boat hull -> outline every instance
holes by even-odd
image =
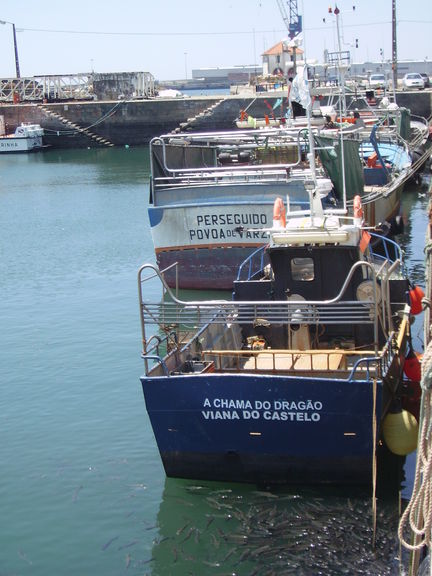
[[[178,287],[186,289],[212,289],[231,290],[240,265],[254,249],[268,242],[268,234],[262,230],[254,232],[253,228],[271,228],[273,224],[273,211],[276,195],[274,190],[261,190],[261,196],[251,190],[249,199],[224,196],[224,201],[212,202],[203,202],[209,195],[209,189],[201,189],[190,202],[183,204],[173,204],[162,206],[150,206],[148,210],[152,237],[158,266],[162,271],[177,262],[178,266]],[[391,224],[399,214],[403,183],[396,182],[384,195],[378,188],[365,194],[363,205],[365,220],[370,227],[387,223]],[[301,210],[306,205],[297,189],[290,196],[291,206]],[[166,273],[166,281],[170,287],[176,287],[176,271],[172,269]],[[279,195],[285,199],[287,190],[280,189]]]
[[[0,153],[11,153],[28,152],[38,150],[43,148],[43,142],[41,136],[36,136],[34,137],[0,137]]]
[[[269,199],[262,197],[257,199],[230,201],[227,197],[224,202],[167,206],[161,207],[149,207],[149,217],[153,242],[158,266],[162,270],[178,262],[178,287],[188,289],[214,289],[231,290],[240,265],[251,252],[268,241],[268,233],[261,231],[247,231],[254,228],[272,228],[274,198],[274,191]],[[169,286],[175,287],[176,271],[172,269],[166,273],[165,277]]]
[[[176,287],[176,269],[171,265],[178,263],[178,287],[185,289],[220,290],[232,290],[234,281],[237,275],[240,264],[261,244],[252,244],[247,246],[222,246],[217,248],[210,246],[179,250],[159,250],[156,255],[158,267],[162,270],[169,268],[165,275],[168,286]]]
[[[372,480],[374,391],[372,382],[289,376],[263,375],[202,374],[141,378],[146,405],[166,474],[172,477],[258,483],[323,483],[366,484]],[[382,388],[379,382],[376,387],[376,409],[380,413]]]

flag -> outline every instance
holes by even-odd
[[[362,253],[364,253],[369,243],[371,238],[371,234],[365,230],[362,231],[362,236],[360,242],[359,247]]]
[[[302,68],[298,68],[296,76],[293,80],[292,85],[289,96],[290,102],[293,101],[300,103],[306,110],[311,107],[311,100],[308,83],[307,70],[306,65]]]

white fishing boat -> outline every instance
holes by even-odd
[[[0,121],[0,153],[7,153],[28,152],[43,149],[43,138],[44,130],[39,124],[21,123],[21,125],[17,126],[14,132],[8,135],[5,130],[4,121]]]

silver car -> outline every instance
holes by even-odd
[[[419,73],[406,73],[402,80],[402,86],[403,90],[411,89],[416,88],[420,89],[424,89],[424,81],[422,77]]]

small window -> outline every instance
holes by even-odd
[[[314,281],[314,263],[312,258],[293,258],[291,261],[291,271],[292,279],[296,281]]]

